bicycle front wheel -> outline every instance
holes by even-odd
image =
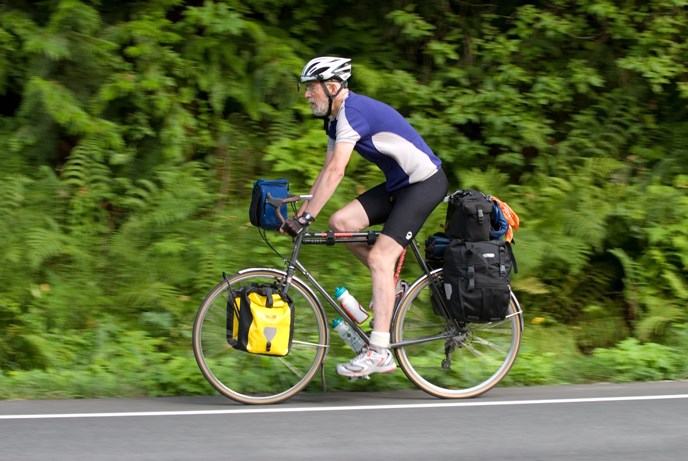
[[[223,281],[208,294],[200,306],[193,326],[193,348],[195,357],[201,371],[212,386],[226,397],[245,404],[270,404],[280,402],[293,396],[306,387],[316,374],[324,359],[328,342],[328,334],[325,317],[321,306],[310,289],[297,279],[293,279],[288,292],[294,303],[294,328],[291,351],[285,356],[270,356],[253,354],[235,349],[229,345],[227,337],[227,312],[229,293],[227,281]],[[227,278],[233,291],[252,284],[275,284],[280,287],[284,286],[286,274],[280,270],[256,268],[244,270]]]
[[[395,316],[392,341],[402,345],[394,350],[400,366],[409,379],[421,389],[430,394],[442,398],[471,398],[490,390],[504,378],[515,362],[521,341],[522,323],[521,311],[516,298],[512,295],[507,318],[499,322],[459,324],[433,312],[433,295],[431,277],[436,277],[442,287],[442,269],[438,269],[429,276],[425,275],[412,285],[402,301]]]

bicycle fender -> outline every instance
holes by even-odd
[[[517,314],[519,315],[520,319],[521,331],[523,331],[525,326],[524,320],[523,311],[518,300],[514,294],[513,291],[510,290],[511,301],[513,302],[517,309]]]
[[[308,296],[313,299],[320,310],[323,314],[324,318],[327,319],[326,313],[324,308],[320,300],[310,286],[302,280],[296,276],[292,276],[292,284],[294,283],[298,284],[307,292]],[[250,267],[252,268],[247,268],[237,271],[238,274],[242,274],[248,271],[260,270],[272,273],[280,276],[287,277],[286,271],[278,269],[265,267]]]

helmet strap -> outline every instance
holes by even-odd
[[[329,91],[326,85],[326,80],[318,79],[325,93],[328,98],[328,109],[326,114],[322,117],[324,120],[324,129],[327,130],[328,126],[328,122],[332,111],[332,107],[334,98],[338,96],[343,89],[347,87],[347,81],[340,81],[340,86],[337,92],[333,96]]]

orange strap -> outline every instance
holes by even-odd
[[[405,246],[399,258],[396,271],[395,273],[394,280],[395,288],[399,279],[401,270],[402,270],[404,260],[407,249]]]

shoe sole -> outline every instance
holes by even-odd
[[[395,366],[394,368],[388,370],[382,371],[373,371],[369,373],[366,373],[362,372],[358,373],[354,372],[350,374],[343,374],[339,373],[336,369],[336,373],[340,376],[351,378],[352,377],[356,377],[358,378],[372,375],[373,374],[384,374],[391,373],[397,370],[398,367]]]

